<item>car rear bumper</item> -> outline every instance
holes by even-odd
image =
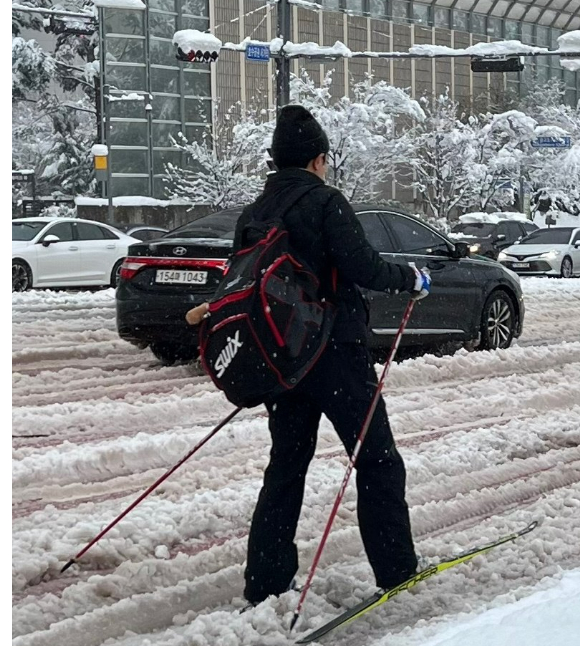
[[[185,314],[192,308],[204,302],[203,296],[196,296],[184,294],[161,296],[156,294],[149,297],[141,293],[134,293],[126,287],[120,286],[116,295],[116,312],[117,330],[121,338],[137,345],[149,344],[154,341],[171,340],[182,340],[191,342],[192,336],[197,338],[197,327],[192,327],[185,322]]]

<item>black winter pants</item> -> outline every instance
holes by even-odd
[[[264,476],[264,482],[254,514],[249,538],[245,594],[247,601],[258,603],[271,594],[278,595],[287,590],[298,568],[298,557],[294,539],[303,499],[307,469],[314,454],[321,415],[325,414],[334,426],[349,455],[353,450],[377,384],[377,378],[366,347],[358,344],[336,343],[328,346],[314,368],[294,390],[280,396],[269,407],[269,427],[272,438],[270,461]],[[396,585],[416,570],[417,563],[412,538],[407,504],[405,500],[405,469],[403,461],[395,446],[387,416],[384,400],[380,399],[357,461],[358,519],[364,546],[379,587],[386,588]]]

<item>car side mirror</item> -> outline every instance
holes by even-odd
[[[574,243],[574,247],[577,249],[580,249],[580,240],[579,240]]]
[[[50,234],[46,236],[43,238],[42,243],[43,246],[47,247],[52,243],[60,242],[60,238],[54,234]]]
[[[506,235],[504,234],[498,234],[496,237],[496,241],[502,241],[506,239]]]
[[[470,252],[469,245],[463,242],[456,242],[451,252],[451,257],[457,259],[465,258],[470,256]]]

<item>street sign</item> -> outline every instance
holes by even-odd
[[[270,59],[270,51],[268,46],[264,45],[255,45],[249,44],[246,48],[246,60],[268,62]]]
[[[531,142],[531,146],[535,148],[571,148],[571,137],[554,137],[544,136],[542,137],[538,137]]]
[[[33,183],[35,180],[34,171],[12,171],[12,182],[20,182]]]

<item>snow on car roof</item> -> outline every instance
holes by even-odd
[[[524,221],[528,221],[526,214],[518,212],[497,212],[491,213],[475,212],[465,214],[459,217],[459,221],[464,224],[473,223],[480,223],[497,224],[502,221],[511,220]]]

